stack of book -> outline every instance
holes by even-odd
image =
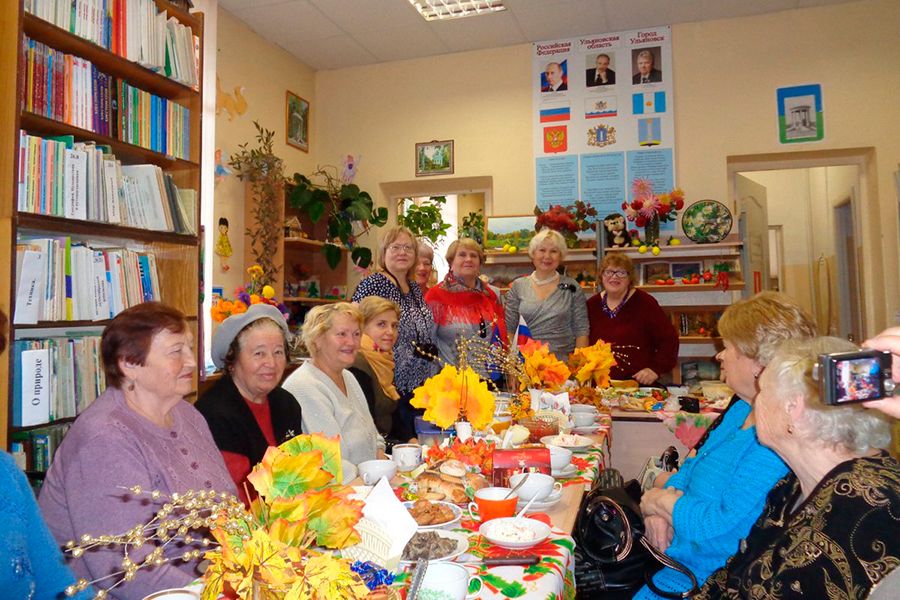
[[[72,136],[42,138],[19,131],[18,211],[124,225],[137,228],[195,235],[196,191],[177,188],[172,177],[154,165],[122,165],[107,146],[97,145],[92,142],[76,143]]]
[[[23,470],[30,472],[47,472],[53,456],[59,444],[71,425],[70,423],[65,423],[48,427],[13,433],[11,448],[14,457]]]
[[[22,110],[180,159],[190,159],[190,110],[176,102],[149,93],[100,71],[89,61],[77,56],[64,53],[23,35],[23,49],[19,56],[21,62],[19,70],[22,94],[19,100]]]
[[[155,256],[153,252],[86,244],[68,237],[21,238],[16,247],[17,272],[14,324],[34,324],[45,321],[81,320],[98,321],[112,318],[124,309],[142,302],[162,300]]]
[[[159,10],[154,0],[24,0],[24,7],[26,11],[71,33],[88,40],[114,53],[173,79],[197,89],[199,80],[199,37],[194,35],[190,28],[180,23],[174,18],[167,18],[167,12]]]

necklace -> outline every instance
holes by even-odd
[[[544,279],[539,279],[537,276],[535,270],[530,276],[535,285],[539,286],[554,282],[559,278],[559,273],[555,272],[549,277]]]
[[[629,298],[631,294],[626,293],[625,297],[622,299],[616,307],[611,309],[608,304],[608,294],[604,294],[601,296],[602,300],[601,308],[606,315],[611,319],[615,318],[621,310]]]

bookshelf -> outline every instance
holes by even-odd
[[[102,251],[121,248],[154,256],[156,274],[151,286],[156,297],[186,313],[198,347],[202,346],[197,336],[201,308],[199,294],[201,251],[199,233],[202,90],[202,58],[196,62],[196,84],[185,83],[134,62],[109,49],[25,11],[22,0],[0,2],[0,28],[7,33],[0,37],[0,85],[7,90],[17,90],[0,98],[0,185],[7,191],[0,196],[0,309],[9,315],[9,348],[0,358],[0,432],[3,448],[9,451],[13,435],[45,430],[48,425],[13,426],[15,376],[21,367],[14,360],[13,343],[18,340],[98,336],[110,318],[39,320],[35,323],[17,324],[13,320],[16,313],[17,286],[26,276],[16,272],[17,243],[34,238],[66,238]],[[93,216],[77,219],[19,210],[20,168],[19,131],[42,138],[63,138],[74,144],[92,144],[102,148],[103,155],[123,165],[155,165],[181,190],[194,190],[196,201],[182,205],[193,228],[173,226],[173,197],[160,188],[160,206],[168,220],[164,231],[135,225],[135,221],[106,222]],[[120,117],[129,115],[110,108],[104,126],[98,129],[97,113],[89,129],[27,110],[19,103],[28,79],[22,68],[25,38],[64,54],[89,61],[97,73],[110,77],[108,90],[115,100],[118,82],[154,96],[156,122],[185,109],[190,113],[179,123],[184,129],[178,138],[154,135],[162,129],[149,129],[152,139],[142,138],[139,144],[130,142]],[[196,38],[189,56],[203,55],[203,14],[186,12],[164,0],[151,1],[187,38]],[[48,428],[60,436],[75,417],[65,416],[52,421]],[[108,39],[113,40],[115,28],[107,21]],[[142,102],[140,109],[150,114],[151,106]],[[98,111],[96,104],[104,98],[94,96],[93,111]],[[43,0],[28,0],[27,4],[38,6]],[[117,196],[125,209],[121,190]],[[136,112],[130,116],[141,123]],[[176,126],[169,120],[170,132]],[[27,472],[35,473],[31,463]]]

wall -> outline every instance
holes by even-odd
[[[889,60],[900,54],[900,36],[896,35],[900,4],[894,0],[868,0],[860,2],[781,12],[766,15],[673,26],[677,180],[691,198],[729,198],[727,157],[854,148],[870,149],[864,184],[868,202],[862,211],[865,286],[872,297],[868,325],[870,334],[886,325],[888,316],[900,309],[897,220],[893,176],[900,153],[900,113],[889,90],[900,89],[900,72]],[[491,176],[493,214],[530,213],[534,200],[531,112],[530,44],[316,73],[318,156],[333,161],[347,152],[363,154],[358,183],[381,201],[380,183],[414,180],[413,144],[434,139],[455,139],[456,177]],[[826,135],[824,142],[784,146],[777,143],[775,87],[818,81],[823,85]]]
[[[222,150],[222,163],[227,164],[229,154],[239,151],[239,145],[246,142],[255,147],[256,131],[252,122],[257,121],[267,129],[275,131],[274,153],[285,161],[285,174],[297,172],[310,173],[316,166],[315,154],[318,141],[314,131],[318,116],[314,82],[315,72],[279,47],[267,42],[222,8],[218,12],[218,51],[217,64],[221,90],[219,96],[224,92],[234,101],[238,112],[242,107],[241,97],[246,100],[246,112],[232,116],[225,110],[219,110],[216,121],[216,148]],[[224,288],[225,296],[232,297],[234,288],[244,284],[248,278],[243,268],[244,242],[244,206],[245,186],[232,174],[216,185],[213,228],[221,216],[229,220],[229,237],[233,250],[228,273],[221,270],[218,257],[210,254],[209,259],[213,261],[213,284]],[[285,93],[288,89],[311,102],[310,154],[285,144]]]

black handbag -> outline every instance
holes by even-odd
[[[643,521],[639,506],[640,486],[634,479],[623,486],[621,476],[614,470],[608,470],[583,500],[575,526],[576,589],[579,598],[592,598],[602,592],[607,598],[613,592],[623,598],[629,598],[646,583],[653,592],[665,598],[689,598],[698,592],[698,582],[690,569],[662,553],[645,539]],[[685,592],[675,593],[658,589],[652,580],[652,575],[665,566],[681,572],[691,579],[691,589]]]

